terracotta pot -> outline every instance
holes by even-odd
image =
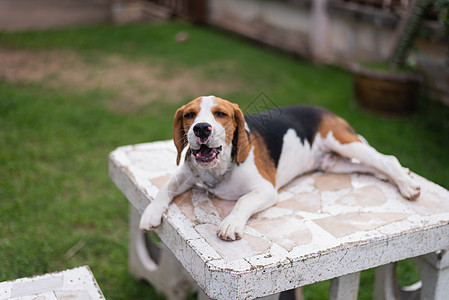
[[[351,67],[354,74],[354,91],[356,99],[361,106],[370,110],[388,113],[405,113],[413,111],[417,97],[419,93],[419,87],[422,80],[420,75],[413,73],[391,73],[387,71],[376,71],[357,66]]]

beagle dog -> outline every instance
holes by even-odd
[[[278,189],[299,175],[316,170],[340,173],[360,172],[373,174],[387,178],[396,184],[401,194],[408,199],[416,199],[420,194],[420,187],[415,183],[408,170],[402,167],[394,156],[386,156],[378,152],[353,130],[346,121],[326,109],[310,106],[291,106],[276,108],[276,113],[272,110],[253,115],[244,116],[238,105],[214,96],[198,97],[177,110],[174,120],[173,138],[177,151],[177,164],[179,165],[183,149],[188,147],[185,157],[185,162],[159,192],[157,196],[147,207],[141,217],[140,229],[149,230],[160,225],[162,216],[173,198],[194,186],[203,187],[209,192],[224,200],[238,200],[231,212],[222,222],[217,231],[217,235],[224,240],[236,240],[242,237],[247,221],[252,215],[278,203]]]

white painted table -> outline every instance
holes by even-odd
[[[209,198],[202,190],[194,189],[176,198],[164,216],[162,225],[155,230],[163,242],[206,294],[213,299],[249,299],[266,296],[332,278],[331,299],[356,299],[360,271],[380,266],[376,282],[376,299],[392,299],[391,270],[387,264],[408,258],[420,256],[429,270],[422,274],[424,285],[421,294],[431,293],[426,299],[442,299],[449,294],[449,260],[444,251],[436,255],[435,251],[449,248],[449,191],[416,175],[422,190],[422,195],[417,201],[411,202],[403,199],[393,185],[368,175],[356,174],[331,174],[316,173],[297,178],[280,191],[280,203],[252,217],[247,226],[243,240],[225,243],[216,236],[217,226],[233,207],[235,202]],[[147,205],[157,194],[159,189],[175,170],[176,151],[171,140],[119,148],[110,154],[110,177],[129,200],[132,208],[130,230],[130,270],[138,277],[147,279],[170,298],[176,299],[191,282],[177,267],[178,262],[171,260],[169,251],[162,251],[158,267],[146,251],[144,235],[138,229],[139,217]],[[426,284],[430,276],[435,276],[431,285]],[[175,287],[174,291],[166,291]]]
[[[93,275],[88,266],[83,266],[77,268],[55,273],[51,273],[39,276],[18,279],[12,281],[0,282],[0,300],[60,300],[64,299],[83,300],[96,300],[105,299]]]

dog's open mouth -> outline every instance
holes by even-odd
[[[222,149],[222,146],[221,146],[214,148],[210,148],[203,144],[198,150],[192,149],[192,152],[196,159],[197,163],[206,165],[211,163],[217,160],[220,153]]]

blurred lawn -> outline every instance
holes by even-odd
[[[108,178],[107,155],[118,146],[171,138],[172,116],[177,107],[198,95],[213,94],[221,90],[218,85],[204,86],[199,94],[182,93],[178,100],[160,94],[154,99],[148,99],[132,110],[111,109],[110,103],[121,89],[111,89],[49,84],[52,78],[42,78],[34,81],[8,80],[0,78],[0,281],[60,270],[86,264],[91,267],[107,299],[161,299],[148,284],[134,280],[127,272],[128,214],[128,202]],[[0,49],[35,52],[52,51],[75,53],[92,68],[101,67],[103,57],[111,55],[133,63],[154,65],[163,69],[162,82],[167,81],[181,70],[194,70],[198,77],[189,79],[218,83],[235,82],[218,95],[238,103],[244,108],[263,92],[277,105],[304,103],[324,106],[343,116],[381,152],[396,155],[405,166],[449,189],[449,109],[424,99],[420,102],[418,111],[410,117],[384,118],[366,112],[353,105],[350,73],[335,67],[319,66],[289,57],[279,52],[261,48],[246,41],[209,28],[196,27],[181,23],[150,25],[132,25],[119,27],[99,26],[86,28],[17,33],[0,33]],[[305,288],[306,299],[324,299],[328,293],[329,281]],[[373,271],[364,271],[362,277],[359,299],[371,299]],[[404,262],[399,268],[403,284],[411,283],[417,278],[411,262]],[[177,44],[174,36],[181,31],[189,33],[189,41]],[[70,251],[75,245],[82,246],[75,254]],[[161,89],[172,89],[170,85],[159,84]],[[128,99],[123,99],[122,107],[126,107]]]

